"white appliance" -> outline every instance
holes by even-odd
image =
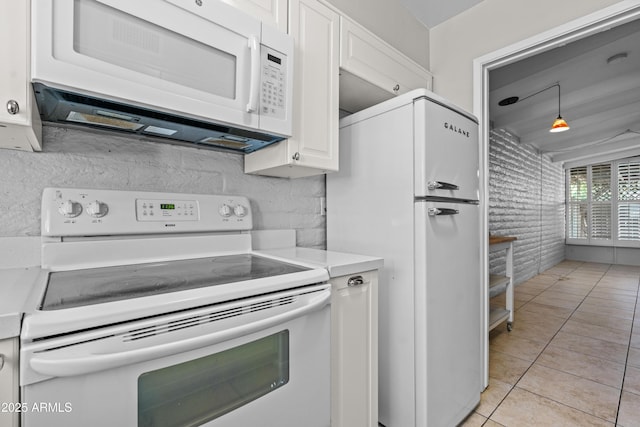
[[[42,120],[91,126],[193,143],[201,147],[214,147],[251,152],[292,135],[293,41],[291,37],[218,0],[199,1],[193,0],[32,0],[32,48],[31,75]]]
[[[481,389],[481,299],[478,168],[479,162],[477,119],[427,90],[415,90],[342,119],[340,123],[340,172],[327,175],[327,243],[330,250],[353,252],[382,257],[385,261],[379,281],[379,420],[385,427],[452,427],[462,421],[479,402]]]
[[[42,276],[26,306],[20,341],[20,377],[23,426],[172,426],[199,425],[217,427],[253,426],[292,427],[307,426],[326,427],[330,425],[330,290],[326,269],[252,253],[250,233],[252,218],[249,201],[245,197],[75,189],[45,189],[42,202]]]

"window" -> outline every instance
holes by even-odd
[[[142,374],[138,379],[138,426],[198,426],[219,417],[280,388],[289,382],[289,330],[284,330],[275,334],[210,355]]]
[[[613,162],[572,168],[567,171],[567,241],[571,243],[625,246],[640,246],[640,157]]]
[[[587,167],[574,168],[569,171],[570,181],[569,186],[568,227],[568,238],[582,239],[587,238],[588,233],[587,218],[588,206],[587,202],[588,198],[587,173]]]
[[[618,203],[618,237],[620,240],[635,241],[640,241],[640,159],[622,162],[618,166],[617,189]]]

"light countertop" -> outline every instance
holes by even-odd
[[[262,254],[269,256],[288,259],[294,262],[316,265],[327,269],[331,278],[374,270],[382,268],[383,264],[383,259],[374,257],[347,253],[300,247],[287,247],[283,248],[268,249],[256,251],[257,254]]]
[[[254,253],[308,265],[314,267],[326,268],[331,278],[364,272],[382,268],[384,259],[369,256],[316,249],[295,246],[295,232],[291,230],[268,230],[253,233],[254,245]],[[20,335],[21,322],[26,304],[36,283],[40,283],[43,272],[39,266],[32,267],[28,266],[12,268],[0,267],[0,339],[15,337]]]
[[[0,339],[15,337],[20,335],[21,321],[26,301],[30,294],[34,284],[40,276],[42,270],[38,267],[6,269],[0,269]]]

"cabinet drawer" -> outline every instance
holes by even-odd
[[[398,51],[358,24],[343,16],[340,20],[341,41],[340,54],[340,66],[343,70],[372,84],[379,87],[390,94],[395,95],[403,93],[416,88],[426,88],[430,89],[432,76],[428,71]]]

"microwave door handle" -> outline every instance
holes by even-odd
[[[251,51],[250,56],[251,63],[250,67],[250,77],[249,100],[245,110],[249,113],[255,112],[257,109],[258,98],[259,92],[258,88],[260,81],[260,44],[257,36],[253,35],[248,38],[248,45]]]
[[[28,362],[34,371],[44,375],[59,377],[81,375],[146,361],[177,354],[204,347],[247,335],[288,321],[322,309],[330,303],[331,290],[325,290],[309,296],[302,305],[293,309],[246,324],[182,340],[119,352],[107,353],[102,352],[94,353],[56,354],[56,350],[39,353],[35,353]]]

